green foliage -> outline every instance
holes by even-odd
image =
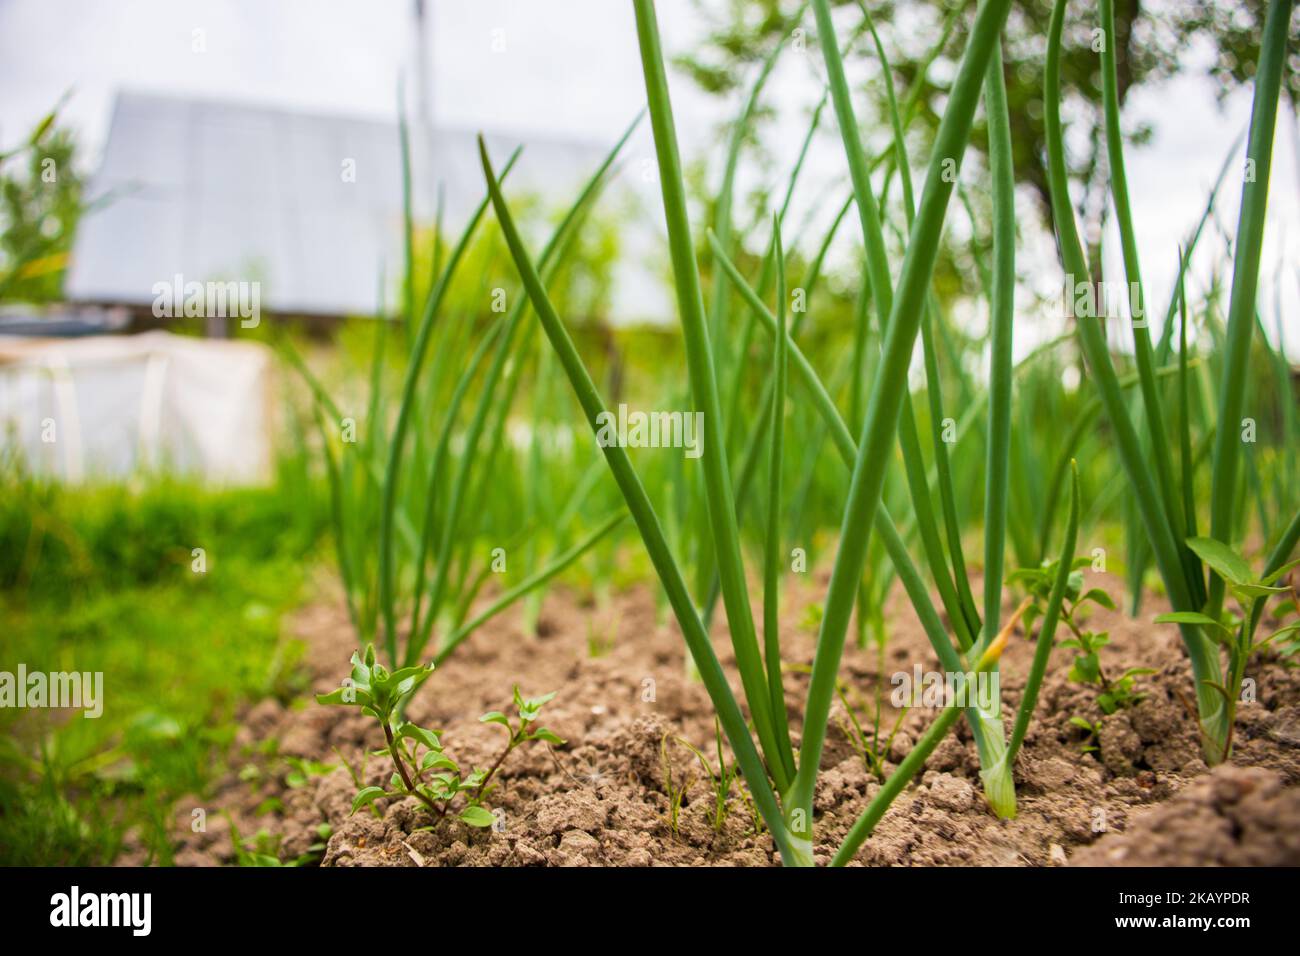
[[[0,301],[52,302],[60,298],[62,282],[77,223],[84,212],[84,183],[76,167],[76,142],[70,131],[56,126],[57,111],[44,118],[22,145],[0,154]]]
[[[550,217],[549,196],[506,196],[486,154],[489,195],[459,238],[406,218],[409,247],[396,307],[340,330],[333,367],[282,343],[311,394],[295,426],[311,432],[311,456],[287,465],[274,488],[215,491],[169,476],[76,490],[33,479],[6,461],[0,488],[0,603],[6,654],[49,669],[75,650],[77,666],[113,673],[113,708],[102,721],[49,722],[0,713],[0,840],[9,862],[110,862],[127,827],[138,827],[157,861],[168,861],[171,800],[209,785],[244,701],[303,692],[294,646],[279,640],[279,616],[295,603],[325,526],[362,655],[347,685],[324,700],[360,708],[384,727],[386,746],[347,768],[357,789],[354,811],[380,814],[385,800],[413,796],[434,817],[487,827],[496,769],[515,748],[561,742],[537,722],[548,695],[482,717],[507,735],[495,766],[462,769],[437,730],[408,723],[403,706],[446,658],[486,620],[524,598],[523,631],[535,634],[544,588],[562,572],[606,609],[614,589],[657,574],[660,618],[674,614],[718,716],[716,759],[689,746],[713,794],[712,825],[722,828],[737,791],[789,863],[811,863],[813,791],[834,699],[845,706],[840,728],[881,785],[833,859],[847,863],[956,720],[969,720],[992,807],[1013,814],[1012,771],[1053,646],[1071,651],[1071,677],[1092,689],[1103,717],[1140,700],[1141,669],[1112,673],[1106,633],[1089,627],[1088,608],[1114,606],[1106,592],[1087,588],[1074,554],[1086,518],[1089,547],[1124,548],[1133,606],[1155,564],[1193,664],[1207,760],[1226,759],[1246,664],[1267,644],[1288,660],[1300,655],[1300,611],[1282,587],[1300,532],[1300,422],[1291,367],[1255,308],[1273,118],[1296,73],[1287,45],[1290,4],[1273,0],[1262,45],[1258,11],[1100,3],[1095,12],[1014,2],[910,7],[879,0],[814,4],[828,86],[791,173],[776,179],[756,142],[770,110],[762,93],[809,12],[801,6],[741,0],[722,5],[717,40],[687,66],[712,91],[748,88],[719,164],[682,169],[652,3],[635,4],[682,329],[610,330],[590,321],[605,308],[619,235],[594,209],[622,139],[563,216]],[[1133,349],[1087,321],[1012,364],[1017,215],[1011,177],[1052,201],[1065,271],[1087,277],[1098,210],[1113,200],[1125,276],[1143,295],[1122,147],[1143,135],[1119,114],[1129,89],[1175,70],[1177,50],[1149,30],[1183,36],[1215,31],[1221,75],[1258,85],[1248,154],[1259,174],[1244,192],[1238,231],[1213,251],[1233,266],[1190,300],[1181,275],[1206,223],[1215,223],[1216,185],[1183,251],[1162,334],[1134,330]],[[892,774],[885,761],[894,734],[839,675],[846,630],[884,654],[896,578],[945,669],[994,668],[1016,617],[1002,621],[1006,583],[1024,584],[1026,633],[1038,625],[1034,663],[1008,744],[998,716],[945,710]],[[0,161],[0,215],[7,215],[0,297],[53,295],[71,227],[75,182],[33,179],[44,158],[70,169],[72,144],[51,119]],[[588,422],[606,406],[596,383],[617,403],[707,412],[704,461],[574,442],[570,384]],[[794,546],[814,571],[834,557],[830,591],[805,607],[800,624],[819,638],[795,752],[784,688],[779,606]],[[835,118],[854,190],[792,205],[803,157]],[[249,786],[302,786],[331,766],[268,752],[241,772]],[[273,835],[233,836],[242,865],[309,864],[321,848],[286,862]],[[743,694],[739,700],[711,642],[715,605],[723,604]],[[843,220],[863,243],[845,272],[822,272]],[[662,742],[670,830],[698,774],[675,780]],[[1096,121],[1081,150],[1065,154],[1062,115]],[[987,300],[988,330],[957,318],[954,296]],[[740,162],[754,152],[760,184],[752,196],[737,196]],[[686,210],[719,172],[702,231]],[[984,591],[978,604],[965,565],[983,547]],[[551,217],[548,239],[534,262],[522,239]],[[367,786],[372,756],[393,766],[387,786]],[[1236,420],[1257,417],[1260,444],[1237,441]],[[588,652],[607,653],[614,637],[588,624]],[[624,549],[623,517],[632,516],[645,549]],[[1071,502],[1059,559],[1052,541],[1066,493]],[[809,228],[825,200],[840,211],[829,228]],[[761,621],[751,592],[755,555],[762,569]],[[1094,750],[1100,723],[1075,717]],[[193,548],[207,550],[208,572],[192,571]],[[1086,245],[1072,214],[1081,194]],[[968,222],[948,221],[954,195]],[[1242,541],[1269,549],[1263,565]],[[513,265],[526,294],[504,281]],[[960,160],[956,184],[940,164]],[[1219,184],[1240,165],[1233,150]]]
[[[901,708],[886,736],[882,737],[881,719],[883,704],[883,683],[878,685],[880,689],[875,698],[870,734],[864,727],[864,723],[849,700],[847,687],[841,682],[837,687],[837,694],[846,715],[840,721],[840,729],[864,762],[867,770],[882,783],[886,778],[885,761],[889,754],[895,738],[905,716],[907,708]]]
[[[23,661],[31,671],[69,670],[103,673],[105,702],[101,718],[56,720],[49,711],[0,710],[0,840],[6,863],[106,865],[120,852],[125,830],[136,828],[153,862],[171,860],[172,804],[183,795],[202,794],[224,767],[239,710],[246,702],[270,696],[287,701],[305,689],[298,663],[302,645],[282,638],[279,620],[302,600],[305,573],[323,523],[319,497],[272,488],[208,489],[177,478],[140,479],[125,485],[62,486],[31,476],[9,459],[0,470],[0,614],[6,670]],[[206,571],[192,569],[192,548],[206,549]],[[294,466],[286,461],[281,472],[287,489]]]
[[[690,742],[679,736],[674,739],[693,754],[710,784],[713,796],[712,826],[715,832],[721,832],[730,811],[729,803],[733,787],[737,787],[752,810],[752,806],[745,793],[738,764],[734,762],[728,763],[723,748],[723,736],[720,723],[715,719],[715,741],[717,764],[716,772],[705,755]],[[670,802],[670,828],[676,833],[676,821],[680,811],[681,800],[690,784],[689,779],[679,793],[672,790],[671,771],[667,764],[667,757],[665,752],[666,781]],[[756,832],[760,822],[755,813]],[[665,748],[667,736],[664,740]]]
[[[478,232],[489,200],[482,200],[448,252],[437,223],[426,243],[418,242],[410,203],[409,164],[404,116],[402,122],[406,259],[397,318],[380,317],[369,352],[368,391],[348,413],[347,397],[328,388],[287,338],[280,340],[284,357],[307,385],[328,486],[336,560],[357,641],[379,640],[390,666],[412,665],[433,641],[439,664],[482,623],[570,567],[618,524],[620,515],[606,516],[595,531],[543,564],[538,559],[536,537],[545,518],[536,507],[523,528],[509,494],[487,494],[502,461],[512,454],[507,425],[526,369],[531,365],[531,328],[525,327],[527,297],[509,297],[494,276],[500,238]],[[635,122],[590,178],[580,196],[555,225],[541,257],[548,279],[568,280],[581,228]],[[471,620],[471,607],[493,573],[505,573],[511,553],[522,553],[533,571]],[[550,529],[562,542],[572,535],[592,486],[571,474]],[[601,284],[587,281],[585,290],[572,288],[573,299],[597,308]],[[390,370],[401,387],[394,393],[386,385]],[[521,153],[518,148],[506,164],[503,177]],[[410,616],[406,628],[399,628],[399,616]]]
[[[416,797],[432,815],[434,827],[450,814],[471,827],[491,827],[495,817],[482,803],[495,786],[491,781],[512,751],[531,741],[561,746],[564,741],[547,728],[534,726],[544,705],[555,697],[554,693],[525,699],[516,684],[512,692],[517,719],[495,710],[480,717],[481,722],[502,725],[508,736],[504,750],[489,768],[474,768],[466,774],[443,747],[440,732],[414,724],[401,716],[406,704],[433,673],[433,664],[404,667],[392,671],[377,661],[373,645],[368,645],[363,656],[353,653],[351,674],[339,689],[316,698],[320,704],[354,706],[380,722],[388,747],[374,755],[388,754],[395,769],[387,787],[361,786],[353,801],[351,813],[373,806],[378,799]]]
[[[1069,723],[1083,731],[1085,736],[1080,746],[1081,753],[1096,753],[1100,751],[1099,743],[1102,726],[1102,721],[1091,721],[1077,715],[1069,717]]]
[[[668,803],[666,819],[670,834],[676,836],[679,832],[680,811],[693,779],[689,775],[679,786],[674,780],[668,746],[671,733],[664,733],[660,743],[660,756],[664,774],[664,789]]]
[[[281,848],[282,836],[262,829],[251,837],[242,837],[233,820],[227,818],[230,823],[231,840],[237,867],[276,868],[295,868],[315,865],[322,857],[333,828],[327,823],[321,823],[315,829],[316,839],[305,852],[294,858],[287,860],[283,858]]]
[[[1279,654],[1289,666],[1300,666],[1300,602],[1294,596],[1276,604],[1273,611],[1274,617],[1282,624],[1268,640],[1274,643]]]
[[[1244,4],[1231,0],[1169,4],[1148,2],[1121,3],[1116,10],[1119,91],[1122,102],[1133,91],[1193,70],[1202,70],[1214,80],[1220,97],[1251,83],[1262,21],[1261,4]],[[976,6],[937,0],[901,4],[895,0],[834,0],[836,12],[864,5],[877,23],[892,73],[912,90],[911,111],[923,141],[931,139],[950,91],[949,84]],[[788,4],[773,0],[692,1],[706,34],[702,44],[674,61],[707,94],[731,96],[776,41],[789,33]],[[1004,48],[1015,172],[1020,182],[1032,188],[1045,215],[1050,207],[1047,175],[1040,160],[1046,139],[1042,83],[1044,47],[1051,7],[1047,4],[1018,0],[1008,21]],[[1089,29],[1072,30],[1063,38],[1061,58],[1062,87],[1070,114],[1100,119],[1101,88],[1094,34]],[[885,128],[889,121],[888,94],[876,71],[854,92],[865,113],[861,118],[866,128]],[[1098,185],[1104,171],[1101,138],[1093,138],[1072,157],[1071,175]],[[1293,98],[1300,94],[1300,68],[1292,61],[1286,68],[1285,83]],[[987,154],[989,138],[979,129],[971,142],[973,152]],[[1214,55],[1193,61],[1184,51],[1203,42]],[[1133,142],[1145,142],[1152,130],[1143,124],[1128,133]],[[963,258],[958,261],[968,275],[974,271],[974,263]],[[945,38],[937,52],[932,49],[932,37]],[[760,118],[772,120],[771,110]]]
[[[298,558],[310,552],[325,525],[321,498],[283,494],[278,487],[229,490],[204,488],[191,481],[164,477],[143,483],[93,485],[74,489],[28,475],[16,466],[0,467],[0,589],[25,594],[29,599],[67,602],[84,596],[152,586],[200,587],[206,579],[193,571],[193,548],[203,548],[214,573],[225,562],[246,567]]]
[[[909,572],[909,594],[925,592],[883,503],[885,470],[907,388],[907,368],[929,286],[952,182],[943,172],[946,162],[963,154],[983,80],[991,65],[1008,4],[997,2],[982,5],[939,134],[892,308],[879,308],[889,334],[864,419],[861,441],[855,445],[816,375],[793,344],[788,349],[799,375],[814,391],[853,471],[836,562],[822,624],[803,724],[803,746],[797,765],[773,715],[775,700],[771,679],[759,652],[741,556],[735,493],[729,474],[715,358],[711,348],[685,200],[685,192],[656,17],[652,3],[638,0],[635,9],[692,395],[704,418],[706,451],[701,460],[708,533],[754,736],[740,711],[642,481],[624,449],[614,444],[601,449],[636,523],[757,806],[786,864],[811,865],[813,790],[846,630],[867,559],[868,530],[875,521],[901,574]],[[482,139],[479,150],[494,209],[531,302],[593,429],[605,405],[557,312],[515,226]],[[949,707],[853,827],[834,862],[841,864],[851,858],[888,806],[961,713]],[[865,177],[835,39],[824,29],[821,37],[861,214],[867,217],[872,189]],[[976,649],[975,669],[994,668],[1007,639],[1001,632]],[[927,629],[943,630],[926,597],[921,606],[930,610]],[[887,292],[876,280],[883,270],[873,267],[873,289],[882,302]],[[720,263],[727,255],[716,234],[710,240]],[[824,1],[813,5],[823,27],[828,16]],[[768,314],[772,334],[782,335],[780,322]],[[943,635],[937,641],[956,654]],[[767,312],[760,298],[755,314]]]
[[[1196,463],[1192,450],[1185,292],[1181,279],[1187,256],[1180,253],[1180,281],[1166,317],[1180,313],[1178,478],[1176,482],[1161,389],[1154,361],[1171,353],[1174,323],[1168,320],[1159,346],[1153,349],[1146,323],[1134,323],[1135,358],[1141,383],[1141,406],[1125,401],[1100,315],[1093,310],[1074,316],[1078,340],[1113,434],[1118,455],[1133,496],[1127,501],[1131,567],[1138,570],[1132,589],[1140,593],[1141,563],[1152,557],[1176,612],[1219,619],[1225,587],[1240,570],[1210,548],[1221,569],[1204,576],[1204,556],[1196,551]],[[1210,536],[1221,544],[1235,540],[1240,530],[1238,483],[1244,456],[1239,424],[1243,421],[1263,240],[1274,133],[1286,59],[1292,0],[1274,0],[1268,5],[1255,72],[1253,105],[1246,150],[1251,174],[1243,177],[1226,327],[1215,332],[1219,362],[1218,391],[1209,402],[1217,407],[1217,418],[1206,423],[1213,445],[1210,481]],[[1044,89],[1046,139],[1052,215],[1064,272],[1076,283],[1092,283],[1092,271],[1080,239],[1069,191],[1061,111],[1066,1],[1055,0],[1049,29]],[[1230,658],[1226,679],[1217,638],[1194,619],[1178,622],[1195,679],[1202,748],[1206,761],[1214,764],[1229,756],[1236,694],[1248,644],[1242,644]],[[1104,114],[1112,196],[1117,212],[1126,279],[1142,295],[1137,246],[1124,176],[1116,56],[1118,34],[1113,1],[1103,0],[1099,7]],[[1291,535],[1280,560],[1284,560],[1297,541]],[[1140,521],[1144,536],[1134,533]]]
[[[1100,651],[1110,643],[1109,632],[1090,630],[1086,624],[1089,605],[1114,611],[1115,603],[1101,587],[1084,590],[1084,577],[1082,569],[1090,563],[1088,558],[1076,558],[1072,565],[1060,605],[1060,617],[1070,631],[1070,636],[1059,642],[1058,646],[1076,651],[1068,676],[1070,680],[1097,688],[1097,706],[1108,715],[1138,702],[1143,697],[1135,689],[1136,678],[1154,672],[1147,668],[1130,668],[1118,675],[1108,676],[1101,663]],[[1009,577],[1009,582],[1019,582],[1026,588],[1035,603],[1026,615],[1026,627],[1037,617],[1043,615],[1059,573],[1059,562],[1050,562],[1039,568],[1018,570]]]
[[[1129,668],[1116,677],[1108,677],[1102,668],[1099,651],[1110,642],[1107,632],[1095,632],[1079,629],[1074,637],[1062,641],[1060,646],[1077,649],[1078,653],[1069,672],[1069,678],[1080,683],[1093,685],[1098,688],[1097,703],[1104,714],[1110,715],[1122,708],[1130,707],[1146,696],[1135,692],[1135,682],[1138,677],[1155,672],[1148,668]],[[1067,623],[1074,626],[1067,616]]]
[[[1247,665],[1266,646],[1277,640],[1283,656],[1291,656],[1296,650],[1295,635],[1300,635],[1300,620],[1285,624],[1256,641],[1257,629],[1268,613],[1267,601],[1288,592],[1288,588],[1277,583],[1300,564],[1300,558],[1283,563],[1300,537],[1300,516],[1299,512],[1259,573],[1253,571],[1248,561],[1232,547],[1208,536],[1188,538],[1187,544],[1221,579],[1236,603],[1239,613],[1234,614],[1224,607],[1217,616],[1210,613],[1178,611],[1157,616],[1156,622],[1200,627],[1227,653],[1228,667],[1224,683],[1214,682],[1209,686],[1223,697],[1228,714],[1229,732],[1223,744],[1222,760],[1231,754],[1232,726]],[[1291,599],[1279,601],[1271,616],[1277,618],[1296,607],[1294,593]]]

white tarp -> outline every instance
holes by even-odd
[[[273,364],[270,349],[254,342],[199,339],[158,331],[132,336],[97,336],[73,339],[34,339],[0,337],[0,443],[16,447],[30,470],[74,482],[128,476],[141,470],[160,469],[223,484],[249,484],[268,480],[272,470],[270,389]]]

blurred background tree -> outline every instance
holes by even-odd
[[[70,131],[56,125],[57,109],[40,122],[24,143],[0,154],[0,301],[44,303],[58,300],[77,223],[85,209],[83,198],[85,183],[75,166],[76,142]]]
[[[1212,81],[1219,100],[1252,79],[1266,5],[1262,0],[1116,0],[1118,91],[1122,103],[1133,88],[1200,70]],[[841,12],[841,42],[846,42],[862,21],[862,8],[870,11],[890,62],[900,102],[915,94],[916,107],[908,133],[928,142],[936,128],[978,4],[942,0],[834,0]],[[675,61],[705,92],[728,97],[747,87],[760,62],[789,29],[789,18],[798,6],[791,0],[692,0],[697,14],[707,25],[702,43]],[[1008,19],[1003,49],[1016,176],[1035,195],[1041,220],[1046,226],[1049,203],[1044,147],[1042,81],[1051,8],[1050,0],[1017,0]],[[1094,250],[1105,216],[1107,175],[1101,111],[1101,83],[1095,3],[1072,3],[1066,26],[1062,67],[1065,115],[1087,130],[1086,145],[1072,155],[1072,178],[1086,185],[1079,205]],[[887,142],[889,126],[885,95],[870,34],[858,32],[854,59],[869,62],[872,73],[860,87],[859,116],[868,145],[875,130]],[[1286,60],[1285,88],[1293,119],[1300,96],[1300,54]],[[956,19],[933,63],[931,46],[950,16]],[[988,146],[985,131],[977,129],[970,145],[983,156]],[[1137,125],[1127,131],[1134,142],[1150,138],[1151,128]],[[1292,24],[1292,37],[1300,36],[1299,7]],[[809,35],[805,47],[816,53],[816,41]],[[803,29],[812,32],[811,16],[804,18]],[[820,59],[809,57],[820,78]],[[772,113],[758,114],[756,124]]]

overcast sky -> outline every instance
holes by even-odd
[[[399,68],[413,68],[410,0],[0,0],[0,147],[18,140],[65,91],[74,91],[64,116],[79,130],[91,166],[106,132],[113,92],[119,87],[231,99],[324,112],[393,118]],[[436,123],[508,132],[568,135],[602,144],[611,143],[645,102],[633,15],[627,0],[429,0],[432,38],[431,98]],[[1149,120],[1156,129],[1151,145],[1129,152],[1129,176],[1145,278],[1161,303],[1173,279],[1177,245],[1197,218],[1228,148],[1249,118],[1250,94],[1244,90],[1219,109],[1208,82],[1190,76],[1135,94],[1126,105],[1126,121]],[[1264,287],[1265,324],[1272,328],[1272,277],[1283,262],[1288,349],[1300,358],[1300,169],[1295,125],[1284,109],[1277,137]],[[717,125],[736,105],[710,100],[677,73],[670,78],[683,150],[687,158],[718,155]],[[803,131],[803,109],[821,95],[816,65],[794,63],[768,89],[789,120],[769,134],[768,146],[780,160],[792,159]],[[658,0],[660,24],[668,53],[687,49],[701,31],[688,0]],[[832,122],[816,154],[830,176],[843,175]],[[1220,218],[1227,229],[1235,229],[1238,186],[1226,188]],[[1208,241],[1196,275],[1204,276],[1223,246]],[[194,52],[196,30],[201,32],[203,52]],[[632,148],[649,152],[649,138]]]

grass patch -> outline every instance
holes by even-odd
[[[282,640],[281,619],[303,599],[306,563],[319,527],[310,498],[294,498],[274,488],[211,492],[168,480],[139,490],[103,487],[74,490],[41,485],[10,473],[0,523],[3,559],[0,615],[6,623],[0,646],[1,670],[103,672],[103,714],[94,720],[75,711],[6,708],[0,711],[0,842],[6,864],[104,864],[112,861],[133,827],[155,863],[171,862],[166,830],[174,801],[187,793],[200,796],[221,766],[219,756],[234,737],[234,718],[242,703],[272,695],[288,699],[302,689],[294,682],[296,651]],[[205,571],[195,571],[194,547],[203,547]]]

